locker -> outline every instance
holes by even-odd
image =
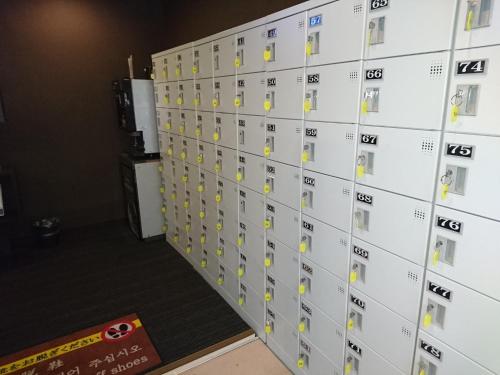
[[[245,283],[240,280],[239,296],[238,301],[243,313],[243,316],[246,321],[256,333],[261,338],[265,339],[264,327],[265,319],[265,308],[263,299],[255,293],[248,284]]]
[[[347,281],[347,275],[349,264],[350,235],[324,223],[306,215],[302,215],[301,235],[300,239],[299,250],[303,257],[312,261],[317,264],[319,264],[328,271],[334,274],[342,280]]]
[[[218,233],[226,238],[236,238],[238,234],[238,217],[237,212],[219,207],[218,212],[218,220],[214,228]]]
[[[176,61],[175,68],[176,78],[179,80],[189,80],[193,79],[193,73],[192,69],[193,63],[193,52],[192,47],[188,47],[181,50],[176,53]]]
[[[200,182],[197,188],[197,191],[202,190],[201,195],[202,200],[207,204],[215,208],[217,204],[216,199],[217,192],[218,188],[216,175],[210,172],[205,171],[200,169]]]
[[[265,217],[263,221],[263,225],[266,230],[267,235],[271,235],[287,246],[293,249],[297,249],[299,244],[299,216],[300,216],[299,212],[277,202],[268,200],[266,203],[266,208]]]
[[[170,141],[170,133],[164,132],[160,132],[159,135],[159,149],[164,158],[164,160],[171,160],[169,157],[168,152],[168,148],[171,142]]]
[[[417,349],[414,362],[414,369],[412,374],[416,375],[445,374],[462,374],[493,375],[493,373],[473,361],[442,342],[425,333],[424,331],[420,330],[417,342]]]
[[[170,134],[175,134],[180,135],[179,131],[181,123],[180,112],[178,109],[169,108],[164,110],[167,111],[167,120],[164,126]]]
[[[306,63],[309,66],[357,60],[362,58],[362,48],[364,21],[364,5],[362,1],[356,0],[350,0],[346,1],[340,1],[331,3],[308,11],[307,18]]]
[[[213,63],[214,77],[226,76],[235,74],[235,64],[234,64],[236,52],[235,35],[232,35],[213,41]]]
[[[334,364],[310,341],[302,335],[299,335],[299,357],[297,361],[297,367],[302,369],[305,374],[310,375],[341,375],[342,371]]]
[[[301,204],[303,213],[326,223],[344,231],[350,231],[351,210],[353,190],[354,183],[347,181],[308,171],[303,171],[302,197]]]
[[[269,160],[266,164],[266,175],[263,190],[264,194],[271,200],[276,201],[294,209],[299,211],[300,205],[301,175],[301,168]]]
[[[435,338],[446,343],[451,347],[493,372],[497,374],[500,370],[500,359],[498,355],[500,328],[498,321],[500,314],[500,303],[479,293],[431,272],[427,271],[421,310],[421,328]]]
[[[175,159],[177,159],[180,164],[183,161],[179,161],[180,157],[180,153],[183,145],[182,144],[183,137],[170,132],[169,137],[170,141],[170,145],[168,147],[172,146],[172,154],[170,155],[170,152],[167,148],[167,156],[170,156]]]
[[[212,141],[224,147],[235,149],[237,148],[237,135],[236,115],[230,114],[216,113],[215,118],[215,129],[212,136]]]
[[[176,81],[174,82],[167,82],[164,86],[164,90],[163,97],[161,97],[161,100],[163,104],[163,106],[169,108],[174,109],[178,109],[177,98],[178,100],[179,95],[178,86],[178,82]]]
[[[440,141],[440,132],[391,128],[360,126],[359,131],[356,165],[356,182],[382,189],[410,196],[427,201],[432,201],[434,190],[433,183],[436,173]]]
[[[394,255],[358,239],[354,238],[352,240],[349,280],[351,286],[374,299],[417,325],[421,291],[424,275],[424,268]]]
[[[202,271],[202,276],[209,276],[205,278],[214,289],[217,286],[216,281],[218,277],[219,271],[219,264],[217,258],[216,258],[209,254],[206,250],[202,250],[202,259],[200,265],[204,270],[205,274]]]
[[[433,54],[415,55],[371,61],[365,61],[362,76],[360,123],[366,125],[393,126],[403,128],[414,128],[439,130],[441,127],[446,95],[448,70],[449,52],[442,52]]]
[[[262,228],[262,218],[265,214],[265,199],[263,195],[245,187],[239,184],[239,213],[240,217],[247,219],[257,226]]]
[[[195,82],[195,99],[194,103],[196,108],[202,111],[213,111],[212,102],[213,97],[214,99],[214,87],[212,78],[206,78],[204,79],[197,79]]]
[[[239,264],[239,252],[238,248],[234,245],[230,239],[220,235],[219,238],[219,242],[218,246],[215,250],[215,253],[218,257],[220,262],[222,262],[227,268],[233,272],[237,271]]]
[[[436,193],[436,200],[437,204],[488,217],[500,221],[500,201],[493,199],[484,199],[488,197],[493,197],[500,189],[500,175],[492,171],[498,170],[496,157],[500,149],[500,138],[472,135],[445,133],[444,138],[444,147],[439,169]]]
[[[349,294],[348,317],[348,322],[347,324],[348,332],[372,348],[375,348],[380,355],[388,360],[404,373],[410,373],[411,369],[417,331],[416,326],[372,299],[358,291],[351,289]]]
[[[170,86],[169,85],[168,83],[164,82],[163,83],[159,83],[154,85],[154,90],[155,106],[158,107],[166,108],[170,101],[170,97],[169,92],[165,89]]]
[[[365,28],[365,59],[372,59],[393,56],[445,50],[450,49],[455,18],[456,0],[440,2],[426,0],[415,2],[411,0],[395,1],[368,0],[367,21]],[[418,25],[419,32],[416,36],[409,24]]]
[[[353,166],[355,162],[355,151],[356,125],[352,124],[329,123],[315,122],[305,122],[304,141],[303,152],[302,157],[303,167],[308,170],[350,180],[354,180],[354,171]]]
[[[257,295],[262,299],[265,293],[265,274],[263,269],[262,264],[258,264],[253,257],[246,253],[245,250],[240,250],[240,255],[239,264],[237,270],[237,275],[241,281],[245,283],[246,285],[250,285]]]
[[[372,244],[420,265],[424,265],[428,235],[428,229],[430,224],[431,204],[426,202],[376,189],[356,185],[353,220],[353,236]]]
[[[271,23],[267,23],[265,31],[265,44],[263,54],[264,61],[266,62],[266,71],[280,70],[299,67],[303,66],[305,61],[304,47],[305,43],[305,31],[306,13],[302,12]]]
[[[262,155],[263,149],[266,139],[266,129],[264,125],[264,117],[259,116],[239,115],[238,116],[238,149],[243,152],[250,153],[257,155]]]
[[[300,166],[301,157],[300,150],[302,146],[302,120],[276,119],[267,118],[265,125],[266,132],[265,145],[263,149],[264,156],[272,160],[291,165]]]
[[[250,222],[245,220],[240,217],[239,220],[238,230],[238,234],[236,240],[238,246],[245,251],[247,255],[254,258],[256,264],[263,265],[265,257],[265,242],[264,231]]]
[[[198,152],[196,156],[196,163],[199,164],[201,168],[208,172],[215,173],[214,168],[216,161],[216,152],[215,145],[208,143],[203,142],[199,142],[198,147]]]
[[[216,165],[219,164],[221,169],[218,172],[219,175],[231,181],[236,182],[236,176],[238,165],[237,151],[233,149],[217,146],[217,156]]]
[[[188,197],[189,201],[189,206],[188,211],[192,219],[193,220],[190,221],[199,223],[201,219],[199,216],[199,213],[201,209],[201,201],[200,201],[198,193],[194,190],[192,191],[186,191],[186,197]],[[193,224],[192,227],[191,233],[193,233]]]
[[[287,367],[292,369],[296,368],[296,359],[298,356],[298,334],[295,328],[286,321],[281,314],[270,306],[268,306],[266,310],[266,322],[265,326],[267,329],[267,344],[272,351],[280,358]]]
[[[304,72],[302,68],[296,69],[268,72],[266,75],[266,84],[265,97],[263,103],[267,117],[281,118],[300,119],[303,117],[303,78]]]
[[[236,215],[238,213],[236,209],[238,202],[238,188],[237,184],[229,180],[219,177],[217,184],[218,188],[215,196],[215,200],[219,205],[219,207],[232,212]],[[234,241],[234,237],[230,238]]]
[[[289,288],[295,291],[298,285],[298,278],[297,274],[299,270],[299,253],[289,248],[269,234],[266,239],[266,250],[264,264],[269,274],[271,274],[282,282]]]
[[[266,279],[264,300],[265,299],[268,307],[276,311],[285,318],[286,321],[297,330],[299,305],[299,299],[296,291],[297,285],[297,281],[295,281],[294,287],[291,289],[281,281],[269,270]]]
[[[500,283],[500,275],[497,271],[498,258],[497,235],[500,231],[500,223],[480,217],[442,207],[436,206],[434,212],[434,219],[432,225],[428,260],[427,265],[428,269],[463,285],[471,288],[500,301],[500,292],[497,287]]]
[[[172,117],[178,118],[178,114],[176,110],[168,110],[170,109],[162,108],[158,107],[156,110],[157,114],[157,125],[158,129],[161,133],[165,132],[166,133],[170,132],[172,128]]]
[[[190,163],[197,166],[197,155],[198,143],[196,139],[185,137],[180,137],[181,141],[180,144],[181,144],[177,154],[177,159],[186,162]],[[175,153],[174,156],[175,158]]]
[[[382,374],[387,375],[403,375],[404,373],[399,370],[369,347],[351,335],[348,335],[346,342],[346,355],[344,367],[345,374],[360,375]]]
[[[178,81],[178,94],[176,98],[176,103],[180,109],[188,109],[193,110],[195,109],[194,102],[194,80],[186,80],[184,81]]]
[[[166,81],[170,82],[174,82],[178,80],[178,78],[175,73],[176,73],[176,52],[172,52],[167,54],[164,60],[164,69],[166,72]],[[162,76],[164,74],[163,70],[162,72]]]
[[[220,274],[223,278],[223,282],[222,287],[226,294],[226,295],[230,297],[230,301],[231,306],[237,306],[237,302],[239,297],[239,282],[236,276],[232,271],[222,264],[219,264],[219,270]],[[217,282],[220,283],[220,281]]]
[[[500,43],[500,11],[495,1],[485,0],[477,1],[460,1],[458,7],[457,23],[455,41],[455,48],[459,49],[486,46]]]
[[[180,174],[179,181],[184,184],[185,184],[185,188],[191,192],[193,196],[196,196],[199,201],[199,197],[197,189],[199,182],[199,169],[197,165],[194,165],[186,163],[184,165],[184,170]]]
[[[201,247],[197,242],[195,238],[193,240],[193,245],[191,253],[189,255],[193,263],[193,265],[197,272],[201,273],[201,269],[200,265],[202,256],[202,252]]]
[[[152,68],[151,77],[154,81],[155,85],[157,83],[166,81],[166,66],[165,66],[163,61],[167,59],[165,55],[164,56],[160,56],[152,57]]]
[[[197,111],[197,119],[195,133],[198,139],[204,142],[209,143],[213,143],[213,135],[215,131],[215,117],[213,112],[207,112]]]
[[[265,113],[262,103],[262,99],[265,94],[265,72],[257,72],[259,73],[243,74],[238,74],[237,79],[236,92],[234,100],[234,106],[240,114],[255,115],[264,115]]]
[[[333,321],[325,315],[322,311],[305,299],[302,299],[300,305],[298,329],[302,336],[309,340],[333,363],[340,367],[342,366],[344,355],[345,329],[343,324],[341,325]]]
[[[357,101],[359,97],[359,91],[361,68],[361,62],[352,62],[306,68],[305,89],[303,104],[304,116],[306,120],[315,121],[326,121],[350,123],[356,123],[358,116],[358,108]]]
[[[468,50],[456,51],[454,55],[453,71],[450,80],[450,90],[448,96],[445,130],[452,132],[469,133],[495,135],[500,135],[500,128],[496,113],[497,93],[500,88],[500,46],[488,47]],[[482,0],[481,4],[487,2]]]
[[[195,79],[212,77],[213,68],[212,63],[212,41],[207,43],[193,46],[193,64],[192,69],[193,75]]]
[[[260,26],[240,32],[236,35],[236,57],[234,63],[237,69],[237,74],[239,75],[244,73],[261,72],[265,70],[265,63],[262,57],[262,55],[265,45],[265,26]]]
[[[196,140],[196,112],[191,110],[184,110],[179,112],[179,116],[180,120],[179,121],[179,133],[185,136]]]
[[[265,179],[265,159],[262,157],[247,153],[239,152],[238,161],[238,169],[236,179],[240,184],[257,192],[262,192],[263,186],[263,182]]]
[[[211,100],[211,104],[213,108],[216,112],[229,113],[235,113],[236,109],[234,103],[236,92],[236,87],[235,76],[227,76],[223,77],[218,77],[214,78],[214,82],[213,97]]]
[[[320,309],[330,318],[340,324],[345,321],[345,315],[347,300],[346,292],[348,284],[309,260],[301,259],[300,282],[298,290],[299,294]]]

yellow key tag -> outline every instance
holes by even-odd
[[[202,260],[200,263],[201,268],[206,268],[207,262],[206,260]]]
[[[174,193],[173,192],[170,196],[170,197],[173,202],[176,198],[176,194]]]
[[[266,302],[270,302],[272,300],[272,296],[270,292],[266,292],[264,297]]]
[[[195,65],[193,65],[192,69],[192,73],[195,74],[198,72],[198,67]]]
[[[302,333],[303,332],[305,331],[305,321],[304,323],[303,321],[299,323],[298,326],[298,331]]]
[[[301,198],[301,208],[303,209],[307,207],[306,200],[306,198]]]
[[[432,258],[432,263],[435,267],[438,263],[440,258],[440,251],[439,249],[435,249]]]
[[[304,106],[304,111],[305,113],[309,113],[311,110],[312,104],[310,99],[306,99],[304,102],[303,108]]]
[[[183,205],[185,209],[189,208],[189,202],[190,201],[186,200]]]
[[[219,103],[219,102],[218,100],[214,98],[213,100],[212,98],[212,107],[214,108],[218,107]]]
[[[181,160],[185,160],[186,158],[186,152],[184,151],[183,150],[180,154],[180,158]]]
[[[351,271],[350,274],[350,283],[353,283],[357,281],[357,272],[355,271]]]
[[[200,238],[200,244],[205,244],[206,240],[206,236],[205,235],[201,235]]]
[[[446,200],[448,194],[449,188],[449,184],[445,183],[441,185],[441,198],[442,200]]]
[[[220,203],[222,199],[222,196],[220,194],[216,194],[215,199],[216,203]]]
[[[163,225],[162,227],[162,231],[163,233],[167,232],[168,228],[168,226],[167,225]]]
[[[195,135],[198,137],[202,136],[201,135],[201,129],[197,127],[195,130]]]
[[[301,369],[304,367],[304,361],[301,357],[297,362],[297,366],[300,370]]]
[[[357,164],[356,173],[357,177],[361,178],[362,177],[363,177],[365,173],[365,169],[364,165],[359,164],[358,166]]]
[[[180,135],[183,135],[185,131],[185,127],[186,126],[183,125],[179,126],[179,131]]]
[[[165,206],[162,206],[161,208],[161,212],[164,213],[166,213],[167,210]]]
[[[301,161],[305,163],[309,161],[309,153],[307,151],[303,151],[301,155]]]
[[[168,78],[167,73],[167,69],[165,68],[163,69],[162,70],[162,75],[164,79],[167,79]]]
[[[271,108],[271,102],[268,100],[267,99],[264,103],[264,108],[266,112],[269,112]]]
[[[185,227],[185,231],[187,234],[190,230],[191,229],[191,225],[190,224],[186,224]]]
[[[236,175],[236,181],[239,182],[242,180],[242,174],[241,172],[237,172]]]
[[[198,106],[200,103],[199,99],[198,98],[194,98],[196,99],[193,99],[193,104],[194,106]]]
[[[220,172],[220,164],[217,162],[214,166],[214,171],[216,172]]]
[[[299,286],[298,291],[300,295],[306,294],[305,293],[305,289],[306,291],[305,285],[301,283]]]
[[[200,193],[204,191],[204,186],[203,184],[199,184],[197,187],[197,191]]]
[[[267,184],[264,184],[263,191],[266,195],[267,194],[269,193],[271,189],[270,190],[270,185],[266,183]]]
[[[182,105],[183,103],[183,99],[180,97],[178,97],[176,101],[177,105]]]
[[[238,97],[237,96],[234,100],[234,106],[236,107],[240,107],[241,103],[241,99]]]
[[[216,255],[220,257],[221,255],[222,257],[222,247],[221,249],[220,247],[216,249]]]
[[[271,59],[271,51],[267,49],[266,49],[263,54],[264,61],[267,62]]]
[[[169,97],[170,96],[166,95],[163,97],[163,101],[165,105],[168,105],[169,103]]]
[[[351,373],[352,369],[352,362],[351,364],[350,362],[346,364],[345,369],[345,375],[349,375]]]
[[[218,132],[214,132],[213,135],[213,139],[216,143],[219,139],[219,134]]]
[[[164,126],[166,130],[170,130],[171,128],[171,122],[166,122]]]
[[[352,330],[354,327],[354,323],[353,319],[349,319],[347,323],[347,328],[348,330]]]
[[[172,156],[173,152],[172,146],[171,148],[170,146],[167,150],[167,154],[168,156]]]
[[[237,244],[240,248],[243,244],[243,239],[240,235],[237,239]]]
[[[217,284],[220,286],[223,285],[224,281],[225,280],[221,277],[220,276],[217,280]]]
[[[201,219],[205,218],[205,212],[204,211],[200,211],[199,214],[199,216]]]
[[[305,52],[306,50],[306,56],[311,56],[312,52],[312,44],[309,40],[307,43],[306,41],[306,47]]]
[[[271,223],[269,219],[268,221],[267,219],[263,221],[263,226],[265,229],[269,229],[271,227]]]
[[[454,104],[453,104],[451,108],[451,115],[450,119],[452,123],[455,123],[458,119],[459,109],[458,105]]]
[[[301,253],[305,253],[307,249],[307,245],[306,242],[301,242],[299,245],[299,252]]]
[[[469,10],[467,14],[466,25],[466,31],[471,31],[472,27],[472,21],[474,13],[472,10]]]
[[[423,324],[425,328],[427,328],[431,325],[432,321],[432,315],[430,313],[426,313],[424,316]]]
[[[220,222],[216,224],[216,231],[219,232],[221,231],[223,227],[222,224],[222,222],[221,224]]]
[[[176,68],[175,71],[176,78],[177,77],[179,77],[181,72],[180,68]]]
[[[272,329],[270,325],[268,324],[266,324],[265,327],[265,332],[266,334],[270,334],[272,331]]]
[[[244,303],[244,299],[243,297],[239,297],[238,302],[238,303],[241,307]]]
[[[271,153],[271,148],[269,146],[265,146],[264,149],[264,155],[265,157],[269,157]]]
[[[181,180],[183,181],[181,182],[187,183],[188,181],[188,176],[187,175],[183,175]]]
[[[425,369],[420,369],[419,374],[420,375],[426,375]]]
[[[150,76],[151,79],[154,80],[156,79],[156,77],[154,73],[151,73]]]
[[[238,68],[241,66],[241,62],[240,58],[236,57],[234,61],[234,65],[237,69]]]
[[[241,278],[244,274],[244,269],[243,267],[239,267],[238,270],[238,277],[239,277]]]
[[[204,163],[203,162],[203,155],[201,154],[199,154],[196,159],[198,164]]]
[[[264,265],[267,269],[268,268],[271,266],[271,259],[268,257],[266,257],[264,261]]]
[[[174,243],[177,243],[179,239],[179,236],[178,235],[174,235],[173,239]]]
[[[363,100],[361,106],[361,113],[363,114],[367,114],[368,112],[368,102],[367,100]]]
[[[161,172],[163,172],[163,166],[161,165],[158,166],[158,171]]]
[[[164,193],[165,192],[165,188],[163,187],[161,187],[160,190],[161,193]]]

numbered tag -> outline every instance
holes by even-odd
[[[350,283],[353,283],[357,281],[357,272],[355,271],[351,271],[350,274],[350,278],[349,276]]]
[[[365,169],[364,165],[360,165],[362,164],[358,165],[357,165],[356,169],[356,173],[357,177],[361,178],[362,177],[365,175]]]
[[[427,312],[424,316],[423,323],[424,327],[427,328],[432,324],[432,314],[431,314]]]
[[[269,112],[271,108],[271,102],[268,100],[267,99],[264,103],[264,107],[265,111]]]
[[[264,149],[264,155],[265,157],[269,157],[271,153],[271,148],[269,146],[265,146]]]
[[[306,41],[306,46],[305,50],[306,52],[306,56],[311,56],[312,52],[312,44],[309,40],[307,43]]]
[[[264,61],[267,62],[271,59],[271,51],[268,49],[266,49],[263,54]]]
[[[301,157],[302,162],[306,163],[307,162],[309,161],[309,153],[307,151],[303,151]]]
[[[441,187],[441,198],[442,200],[446,200],[449,190],[449,184],[447,183],[443,183]]]
[[[241,99],[238,97],[237,96],[234,100],[234,106],[238,108],[239,106],[240,108],[241,103]]]
[[[451,107],[451,111],[450,118],[452,123],[455,123],[458,119],[459,110],[459,106],[455,104],[454,103]]]
[[[234,65],[237,69],[238,68],[241,66],[241,62],[240,58],[236,57],[234,61]]]
[[[312,104],[310,99],[306,99],[304,102],[304,112],[309,113],[311,111],[312,105]]]
[[[361,113],[363,114],[367,114],[368,112],[368,102],[367,100],[363,100],[361,104]]]

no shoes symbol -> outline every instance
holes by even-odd
[[[101,332],[101,336],[104,341],[109,342],[114,342],[125,339],[129,337],[133,334],[136,329],[136,325],[132,322],[122,321],[124,322],[119,322],[111,325],[107,327]]]

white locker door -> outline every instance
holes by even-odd
[[[304,72],[302,68],[297,69],[269,72],[266,75],[266,88],[264,102],[264,106],[267,116],[279,118],[301,119],[303,116],[303,76]]]
[[[239,160],[237,176],[236,180],[242,185],[255,191],[261,193],[263,188],[263,181],[265,181],[265,159],[262,157],[247,153],[239,152],[238,162]]]
[[[169,108],[170,109],[166,109],[168,118],[166,126],[168,129],[169,133],[179,135],[183,135],[180,133],[181,125],[181,113],[182,112],[177,109],[173,109]]]
[[[169,137],[169,143],[167,147],[166,153],[168,157],[177,159],[179,157],[178,152],[179,154],[182,145],[181,144],[181,137],[177,135],[176,134],[170,133],[168,139]]]
[[[244,314],[243,316],[246,321],[254,330],[259,337],[265,339],[264,327],[265,325],[265,307],[264,301],[261,296],[257,295],[248,284],[240,281],[240,290],[239,303]]]
[[[301,296],[309,301],[320,309],[329,317],[338,323],[343,324],[345,320],[345,315],[347,300],[346,292],[347,290],[347,283],[309,260],[301,259],[300,282],[298,291]]]
[[[212,136],[213,140],[218,144],[224,147],[235,149],[237,148],[237,134],[236,115],[232,114],[216,113],[215,118],[215,130]]]
[[[393,126],[402,128],[441,129],[447,85],[449,51],[431,54],[415,55],[380,60],[368,61],[364,63],[361,98],[361,108],[360,123],[367,125]]]
[[[237,79],[237,86],[234,101],[234,105],[237,109],[238,113],[252,115],[264,115],[265,111],[262,104],[262,99],[265,94],[265,73],[259,72],[260,73],[244,74],[238,74]]]
[[[168,133],[171,129],[171,113],[168,109],[157,107],[156,110],[157,123],[157,127],[160,133],[158,134],[164,133]]]
[[[459,7],[457,19],[457,27],[455,41],[455,48],[457,49],[486,46],[500,43],[500,10],[494,0],[482,0],[473,2],[467,1],[463,1],[459,2]]]
[[[258,264],[254,258],[246,253],[246,251],[241,249],[240,254],[239,267],[238,265],[237,275],[241,281],[245,283],[246,285],[250,285],[257,294],[262,299],[265,293],[265,273],[262,264]]]
[[[257,72],[261,72],[265,70],[265,62],[262,55],[265,47],[265,26],[258,26],[258,27],[238,33],[236,37],[237,38],[236,57],[234,62],[237,69],[238,74]]]
[[[218,173],[225,178],[230,180],[236,182],[237,165],[238,165],[237,151],[233,149],[222,147],[217,147],[217,159],[221,161],[221,169]],[[232,208],[235,209],[235,207]]]
[[[365,28],[366,40],[364,58],[369,59],[444,50],[450,49],[455,18],[457,0],[443,1],[423,0],[416,2],[412,0],[391,1],[385,0],[368,0],[367,19]],[[417,36],[409,25],[415,25],[420,30]]]
[[[302,224],[299,251],[306,258],[320,265],[328,271],[345,281],[347,281],[350,241],[350,235],[344,232],[306,215],[302,215]]]
[[[320,351],[326,355],[328,359],[341,368],[344,357],[345,329],[344,324],[340,325],[329,318],[319,309],[315,306],[302,298],[300,307],[298,329],[302,336],[310,340]]]
[[[218,188],[217,187],[217,181],[216,177],[213,173],[202,170],[200,170],[200,183],[201,187],[197,188],[197,190],[202,190],[201,198],[208,204],[213,207],[216,207],[217,202],[216,201],[216,196]]]
[[[235,74],[235,66],[234,64],[236,51],[235,40],[235,35],[231,35],[221,39],[213,41],[213,61],[214,77],[226,76]]]
[[[233,309],[237,306],[237,302],[239,293],[239,281],[235,275],[232,271],[222,264],[219,264],[219,277],[217,281],[218,285],[221,281],[220,282],[220,278],[222,275],[222,289],[225,293],[225,298],[228,302],[233,308]],[[227,300],[227,298],[228,297],[231,299]]]
[[[155,57],[152,57],[152,67],[151,78],[153,79],[155,84],[160,82],[164,82],[166,79],[166,73],[164,73],[164,67],[163,62],[164,56],[159,56]]]
[[[442,207],[435,206],[434,217],[429,248],[428,269],[468,287],[481,292],[500,301],[500,289],[496,286],[500,285],[500,274],[496,271],[500,255],[497,250],[497,233],[500,233],[500,223],[495,221]]]
[[[351,335],[348,335],[346,343],[346,353],[344,367],[345,374],[362,375],[380,374],[389,375],[404,375],[404,373],[399,370],[385,359],[363,343]]]
[[[310,67],[306,68],[305,89],[303,105],[304,116],[306,120],[315,121],[326,121],[350,123],[356,123],[358,118],[358,106],[357,101],[359,97],[359,88],[361,69],[361,62],[352,62],[314,67]]]
[[[296,359],[298,356],[298,334],[295,327],[285,320],[282,315],[271,306],[268,306],[266,310],[267,311],[266,318],[266,328],[269,333],[267,333],[267,344],[269,347],[288,368],[296,368]]]
[[[179,91],[176,104],[181,108],[193,110],[195,109],[194,102],[194,80],[187,80],[185,81],[179,81]]]
[[[440,341],[427,334],[423,331],[419,329],[419,334],[417,342],[417,350],[415,355],[413,375],[421,375],[423,370],[423,374],[461,374],[493,375],[494,374],[473,361]]]
[[[169,53],[166,57],[166,62],[164,59],[164,65],[166,68],[166,76],[167,76],[166,80],[169,82],[174,82],[178,80],[178,78],[176,74],[176,67],[177,65],[176,54],[174,51],[173,53]]]
[[[266,292],[263,298],[267,301],[267,306],[279,312],[287,321],[291,325],[297,330],[299,304],[298,296],[296,290],[298,283],[296,280],[294,287],[291,289],[274,275],[269,271],[266,277]]]
[[[298,211],[300,207],[300,195],[301,183],[300,178],[301,172],[300,168],[272,161],[267,161],[266,166],[266,176],[264,186],[264,192],[268,198],[288,206]]]
[[[218,209],[218,221],[213,229],[217,231],[219,235],[221,235],[226,238],[236,238],[238,231],[238,220],[237,213],[219,206]]]
[[[305,169],[316,172],[350,180],[354,180],[355,147],[356,125],[352,124],[329,123],[315,122],[305,122],[304,143],[302,158],[303,165]]]
[[[302,198],[301,204],[303,213],[335,227],[341,230],[349,232],[351,225],[351,209],[354,184],[352,182],[308,171],[303,171]]]
[[[349,296],[348,317],[348,332],[372,348],[376,348],[377,352],[406,374],[410,373],[411,369],[417,331],[416,325],[396,314],[384,306],[358,291],[351,289]]]
[[[237,271],[239,264],[239,251],[237,247],[232,243],[231,239],[219,236],[219,244],[215,251],[216,254],[221,262],[226,265],[227,268],[233,272]]]
[[[178,97],[179,93],[178,88],[178,83],[177,81],[175,82],[168,82],[165,86],[165,94],[163,98],[163,104],[168,108],[175,109],[179,109],[177,102]]]
[[[334,63],[357,60],[361,59],[363,53],[362,49],[365,7],[364,1],[359,0],[342,1],[334,2],[308,11],[307,26],[306,57],[306,63],[308,66]]]
[[[277,202],[268,200],[266,203],[266,212],[263,224],[267,234],[271,235],[284,244],[293,249],[297,249],[299,242],[299,212]]]
[[[209,143],[213,143],[213,134],[215,130],[215,118],[213,112],[207,112],[197,111],[197,119],[195,132],[198,139],[204,142]]]
[[[266,121],[266,141],[263,151],[264,155],[272,160],[295,166],[300,166],[301,157],[300,150],[302,146],[302,120],[275,119],[267,118]]]
[[[193,79],[193,73],[192,69],[193,63],[193,51],[191,47],[180,50],[177,54],[181,58],[177,57],[178,64],[179,62],[181,69],[179,79],[186,80]]]
[[[196,163],[198,163],[202,169],[209,172],[214,173],[214,166],[216,162],[216,152],[215,145],[208,143],[200,142],[198,146],[198,153],[196,157]]]
[[[496,117],[497,93],[500,89],[500,46],[489,47],[456,51],[454,55],[453,73],[451,76],[449,98],[447,102],[447,112],[445,130],[452,132],[458,132],[493,135],[500,135],[500,122]]]
[[[196,139],[189,138],[184,136],[183,140],[183,144],[187,145],[187,156],[185,159],[185,161],[191,164],[196,165],[197,165],[197,160],[196,156],[197,156],[198,143]],[[181,158],[182,160],[182,156],[181,154]]]
[[[216,112],[229,113],[235,113],[236,109],[234,105],[234,100],[236,93],[236,85],[235,76],[226,76],[224,77],[218,77],[214,78],[214,95],[212,99],[212,106]]]
[[[365,126],[360,125],[356,165],[356,181],[359,183],[390,191],[399,193],[428,201],[432,201],[434,190],[433,182],[436,174],[441,132]]]
[[[205,79],[200,79],[196,80],[196,85],[199,85],[199,96],[196,101],[199,101],[198,108],[199,110],[208,112],[213,111],[212,102],[213,96],[214,98],[213,82],[212,78],[207,78]]]
[[[238,233],[236,241],[238,246],[245,251],[250,256],[255,260],[257,264],[262,265],[264,264],[265,254],[265,238],[263,229],[240,217],[239,222]]]
[[[333,363],[310,341],[305,336],[301,335],[299,337],[299,358],[297,362],[297,366],[303,359],[303,365],[302,369],[304,374],[311,375],[341,375],[343,371]]]
[[[268,234],[266,241],[266,251],[264,264],[269,274],[283,282],[286,286],[294,291],[296,291],[298,285],[299,255],[297,251],[294,251],[283,244],[272,236]]]
[[[241,185],[239,185],[239,213],[240,217],[247,219],[257,226],[261,227],[263,223],[262,224],[262,219],[265,214],[265,197],[261,194],[256,192]]]
[[[500,303],[479,293],[431,272],[427,270],[421,313],[421,328],[434,337],[446,343],[461,353],[495,373],[500,372],[500,358],[498,354],[500,331],[500,325],[497,320],[500,315]]]
[[[191,110],[185,110],[181,112],[180,113],[180,121],[183,122],[184,130],[184,135],[189,138],[196,139],[196,112]]]
[[[430,203],[372,188],[356,185],[352,230],[353,236],[375,245],[420,265],[424,265],[428,235],[428,230],[430,223],[431,207]]]
[[[251,153],[257,155],[261,155],[262,151],[265,146],[266,136],[266,130],[264,124],[264,117],[259,116],[239,115],[238,116],[238,150],[247,153]]]
[[[170,97],[167,93],[166,87],[170,87],[168,83],[164,82],[165,83],[161,83],[155,84],[154,88],[155,106],[157,107],[161,107],[166,108],[170,101]]]
[[[193,75],[196,79],[201,78],[205,78],[212,77],[213,72],[212,59],[212,42],[211,42],[200,45],[194,46],[193,49],[193,65],[192,69]]]
[[[489,199],[485,197],[494,197],[500,189],[500,174],[496,173],[498,156],[500,151],[500,138],[462,134],[445,133],[444,138],[444,147],[439,170],[436,193],[436,200],[437,204],[488,217],[500,221],[500,201],[496,199]]]
[[[290,16],[275,22],[266,24],[265,38],[266,37],[263,55],[267,71],[275,70],[279,70],[303,66],[305,62],[305,31],[306,13],[305,12]]]
[[[238,204],[238,188],[237,184],[230,180],[219,177],[218,184],[219,187],[218,192],[220,194],[220,198],[219,206],[225,208],[226,210],[234,212],[235,215],[237,215],[237,210],[235,209]],[[234,241],[235,237],[230,237]],[[216,202],[218,198],[216,195]]]
[[[391,309],[417,325],[421,291],[424,275],[424,268],[394,255],[353,237],[352,242],[350,269],[350,285]]]

